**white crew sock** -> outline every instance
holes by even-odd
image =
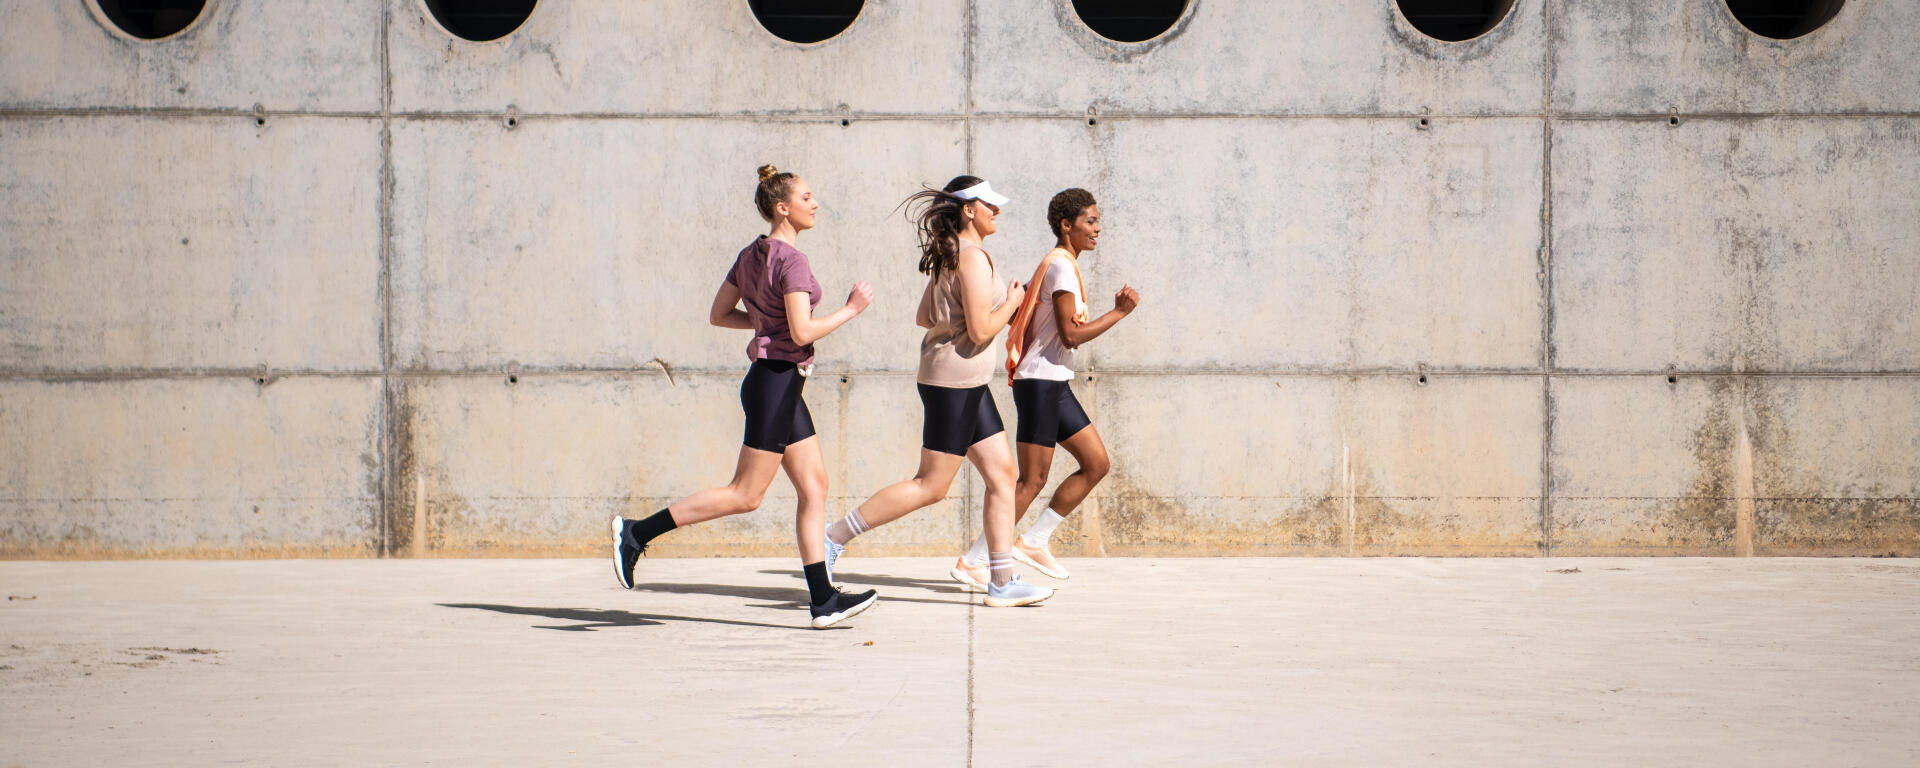
[[[1023,536],[1024,541],[1028,546],[1040,549],[1047,548],[1051,534],[1064,518],[1049,507]]]
[[[963,556],[963,561],[969,565],[978,566],[987,565],[989,557],[988,546],[983,532]]]
[[[841,521],[835,523],[827,529],[827,536],[838,544],[844,546],[857,536],[870,530],[857,508],[848,513]]]

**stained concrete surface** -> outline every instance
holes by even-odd
[[[53,556],[98,557],[159,550],[242,553],[258,556],[373,555],[378,506],[379,393],[377,384],[367,380],[301,377],[279,380],[222,379],[204,383],[165,379],[67,382],[0,381],[0,454],[21,458],[0,462],[0,487],[20,490],[0,496],[0,556],[22,557],[33,551],[32,542],[63,541]]]
[[[1484,37],[1445,44],[1411,30],[1393,1],[1197,0],[1165,36],[1135,45],[1099,40],[1062,0],[871,0],[845,34],[812,46],[778,40],[740,2],[541,0],[523,27],[492,43],[456,39],[416,0],[217,2],[180,35],[144,42],[114,32],[87,0],[0,4],[0,428],[0,557],[568,554],[590,551],[608,513],[646,511],[727,476],[737,449],[745,335],[705,324],[710,293],[741,246],[764,228],[749,206],[750,170],[768,161],[806,176],[825,207],[803,242],[833,307],[855,279],[875,282],[875,307],[820,344],[820,375],[808,386],[832,477],[833,513],[911,472],[917,443],[912,229],[893,210],[909,192],[971,170],[1014,197],[991,249],[1008,275],[1024,278],[1048,244],[1040,208],[1057,189],[1083,185],[1100,197],[1106,233],[1084,270],[1097,311],[1123,283],[1142,290],[1142,310],[1083,351],[1076,391],[1111,444],[1115,471],[1061,534],[1067,551],[1148,554],[1914,554],[1920,547],[1920,313],[1916,50],[1916,4],[1851,1],[1826,27],[1791,42],[1752,35],[1715,0],[1522,0]],[[977,530],[978,481],[964,474],[947,503],[881,532],[891,554],[951,553]],[[777,483],[765,510],[678,540],[675,555],[785,553],[787,488]]]
[[[96,119],[67,116],[0,119],[0,163],[7,171],[0,189],[0,254],[7,268],[0,290],[5,332],[0,337],[0,371],[251,369],[312,372],[377,369],[380,363],[381,216],[379,210],[380,128],[376,122],[299,116]]]
[[[952,82],[967,65],[965,27],[970,3],[960,0],[872,0],[864,5],[856,22],[840,35],[816,45],[795,44],[767,33],[744,3],[697,0],[654,0],[640,7],[625,3],[549,1],[537,7],[520,30],[498,41],[476,44],[450,38],[415,0],[386,0],[390,17],[387,49],[392,59],[393,106],[400,111],[497,111],[512,105],[529,112],[722,113],[860,112],[865,113],[950,113],[963,108],[964,96],[956,87],[928,87],[930,83]]]
[[[944,576],[946,560],[860,558],[859,542],[839,570],[846,586],[880,588],[883,601],[842,630],[803,630],[803,586],[790,559],[647,559],[634,592],[618,590],[606,560],[496,560],[0,563],[0,724],[7,765],[140,764],[557,764],[613,761],[685,765],[827,762],[848,765],[1909,765],[1920,758],[1920,656],[1920,565],[1900,560],[1762,559],[1071,559],[1075,575],[1050,602],[1017,611],[977,607]]]
[[[236,2],[209,1],[200,17],[179,33],[159,41],[134,39],[111,24],[92,2],[20,2],[0,8],[6,42],[0,52],[0,105],[37,109],[206,109],[343,112],[376,110],[380,104],[380,0],[277,0],[273,2]]]
[[[1852,0],[1826,25],[1799,39],[1777,40],[1753,34],[1735,19],[1725,3],[1690,0],[1643,0],[1629,5],[1610,0],[1554,0],[1555,28],[1552,106],[1559,111],[1598,114],[1629,112],[1744,113],[1799,112],[1836,113],[1910,112],[1920,106],[1920,91],[1894,85],[1920,78],[1920,60],[1913,56],[1913,27],[1920,18],[1920,6],[1910,3]]]

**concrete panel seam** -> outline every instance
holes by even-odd
[[[1087,112],[1026,111],[936,112],[917,113],[834,111],[813,110],[645,113],[625,112],[515,112],[521,119],[589,122],[655,120],[737,120],[791,122],[836,122],[842,119],[897,122],[966,120],[971,117],[992,120],[1081,120]],[[263,110],[235,108],[0,108],[0,118],[101,117],[304,117],[370,119],[390,118],[417,121],[492,121],[508,116],[505,110],[363,112],[337,111]],[[1101,111],[1101,117],[1119,120],[1169,119],[1216,120],[1256,119],[1267,120],[1402,119],[1426,118],[1457,120],[1484,119],[1539,119],[1550,115],[1542,112],[1427,113],[1408,111],[1313,113],[1266,111],[1202,112]],[[1596,115],[1596,119],[1663,119],[1675,112]],[[1723,115],[1729,117],[1783,116],[1828,117],[1832,115],[1771,113],[1767,115]],[[1864,117],[1903,116],[1894,114],[1860,115]]]
[[[1638,120],[1664,120],[1670,117],[1700,120],[1818,119],[1868,119],[1920,117],[1920,112],[1910,111],[1859,111],[1837,112],[1787,111],[1748,112],[1706,111],[1693,112],[1673,110],[1658,112],[1551,112],[1553,119],[1571,121]]]
[[[1097,375],[1140,377],[1181,376],[1303,378],[1417,377],[1482,378],[1537,377],[1582,378],[1642,378],[1671,376],[1714,379],[1734,377],[1792,379],[1920,378],[1920,370],[1881,370],[1877,371],[1813,370],[1756,371],[1661,369],[1629,370],[1554,370],[1551,374],[1532,369],[1369,368],[1363,369],[1117,369],[1097,371]],[[346,379],[390,376],[397,379],[474,378],[508,375],[504,366],[452,369],[415,368],[373,369],[272,369],[263,376],[259,368],[179,369],[160,368],[146,369],[0,370],[0,381],[53,383],[174,380],[249,379],[267,385],[287,379]],[[527,366],[514,370],[520,377],[626,377],[657,376],[672,381],[677,376],[737,376],[745,374],[745,367],[674,367],[670,373],[655,367],[617,368],[550,366]],[[914,377],[915,370],[851,369],[820,368],[817,375],[874,378]]]
[[[966,0],[966,32],[963,44],[963,105],[965,116],[962,122],[965,172],[972,173],[975,166],[974,101],[975,83],[974,74],[977,28],[977,0]],[[969,598],[967,620],[967,674],[965,707],[966,717],[966,746],[965,765],[970,768],[974,765],[976,721],[975,658],[975,602]],[[963,518],[960,528],[963,532],[971,531],[969,510],[973,508],[971,496],[971,465],[963,467],[962,483],[967,497],[959,512]],[[970,538],[962,546],[972,543]]]
[[[964,160],[966,172],[971,173],[975,165],[975,144],[973,128],[975,82],[974,77],[976,41],[977,31],[976,0],[967,0],[965,21],[966,32],[963,44],[963,112]],[[969,741],[971,743],[971,718],[970,714]],[[970,748],[968,759],[970,766],[972,758]],[[971,714],[971,700],[968,708]]]
[[[177,108],[165,107],[147,108],[104,107],[100,108],[0,108],[0,119],[18,118],[23,119],[46,118],[103,117],[239,117],[243,118],[272,117],[337,118],[366,120],[382,117],[378,112],[323,110],[314,111],[243,108]]]
[[[395,419],[397,413],[393,363],[392,305],[393,205],[396,182],[393,164],[392,117],[391,111],[392,75],[390,48],[391,3],[382,3],[378,43],[380,63],[381,181],[378,215],[380,234],[379,319],[381,382],[381,409],[379,424],[381,498],[376,511],[376,526],[380,536],[379,556],[392,557],[394,547],[391,527],[392,507],[397,503],[396,440],[398,434]]]
[[[1920,111],[1800,112],[1792,111],[1736,112],[1633,111],[1629,112],[1494,111],[1461,113],[1402,111],[1340,112],[1309,113],[1276,111],[1157,112],[1102,109],[1100,119],[1127,120],[1177,119],[1188,120],[1397,120],[1427,118],[1438,120],[1550,119],[1571,121],[1662,120],[1675,116],[1692,120],[1838,119],[1920,118]],[[584,121],[685,120],[817,121],[834,122],[848,118],[873,121],[928,121],[1033,119],[1038,120],[1085,120],[1085,111],[985,111],[893,113],[832,110],[808,110],[704,112],[516,112],[519,119]],[[351,111],[256,110],[249,108],[145,108],[103,107],[99,108],[0,108],[0,119],[70,117],[310,117],[317,118],[431,120],[496,120],[507,116],[505,110],[363,112]]]
[[[1555,69],[1552,2],[1547,0],[1542,5],[1543,28],[1547,30],[1542,51],[1544,74],[1542,81],[1543,108],[1547,116],[1542,119],[1542,153],[1540,271],[1542,318],[1541,336],[1542,408],[1541,458],[1541,497],[1539,503],[1540,531],[1539,551],[1544,556],[1552,556],[1552,444],[1554,420],[1552,377],[1554,366],[1554,323],[1552,237],[1553,229],[1552,192],[1553,188],[1552,151],[1553,142],[1552,97]]]

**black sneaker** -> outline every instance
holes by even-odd
[[[633,572],[638,559],[646,551],[646,545],[635,542],[630,530],[632,526],[630,522],[618,515],[612,519],[611,525],[613,532],[613,557],[617,578],[623,588],[631,590],[633,586]]]
[[[849,593],[841,591],[836,588],[831,596],[822,603],[811,606],[812,621],[811,626],[816,629],[829,627],[845,619],[861,613],[873,605],[877,598],[877,592],[872,590],[856,593]]]

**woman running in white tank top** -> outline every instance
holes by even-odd
[[[1012,557],[1055,579],[1067,579],[1071,573],[1051,554],[1050,537],[1056,526],[1072,513],[1109,471],[1109,457],[1105,446],[1071,389],[1074,349],[1106,332],[1138,306],[1139,294],[1128,285],[1115,294],[1114,308],[1098,318],[1089,318],[1079,268],[1079,255],[1096,248],[1101,231],[1100,212],[1091,193],[1073,187],[1059,193],[1049,202],[1048,221],[1058,241],[1035,272],[1025,307],[1015,314],[1008,340],[1008,364],[1018,420],[1016,441],[1019,469],[1014,505],[1015,520],[1023,516],[1046,484],[1056,445],[1065,447],[1079,467],[1059,484],[1041,518],[1013,542]],[[968,584],[980,577],[988,558],[987,543],[980,539],[953,567],[954,578]]]

